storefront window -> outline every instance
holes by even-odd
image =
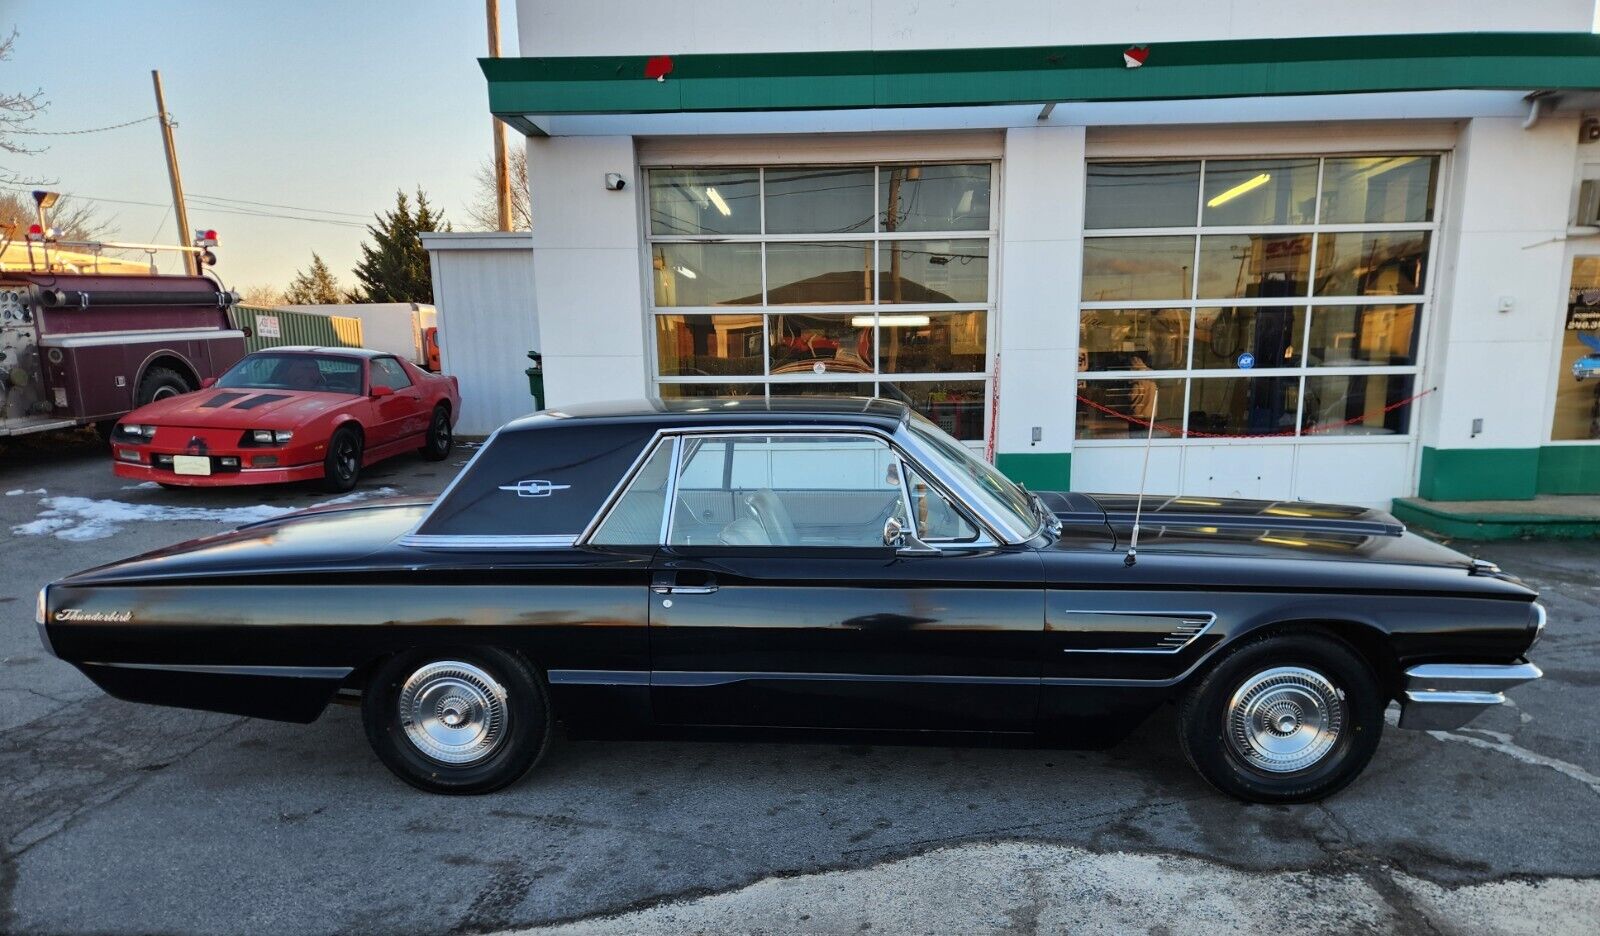
[[[994,166],[988,163],[742,168],[660,168],[647,171],[657,392],[663,397],[798,394],[877,395],[901,399],[969,441],[983,438],[994,292],[992,280]]]
[[[1080,316],[1078,439],[1093,440],[1142,436],[1158,404],[1157,436],[1197,438],[1408,434],[1416,385],[1440,161],[1438,155],[1098,163],[1089,165]],[[1600,312],[1599,260],[1591,287]],[[1371,226],[1357,231],[1324,228],[1349,223]],[[1594,335],[1600,346],[1599,314]]]
[[[1566,310],[1551,438],[1555,441],[1590,440],[1600,439],[1600,256],[1574,256]]]

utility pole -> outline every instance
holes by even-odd
[[[152,70],[152,75],[169,176],[180,243],[184,247],[192,246],[190,229],[172,130],[172,124],[166,109],[161,78],[159,70]],[[194,254],[186,251],[182,254],[186,274],[197,275],[197,261]]]
[[[493,132],[498,229],[502,231],[512,231],[512,216],[510,186],[504,128],[498,118],[491,117]],[[489,56],[493,58],[500,58],[500,38],[498,0],[486,0]]]

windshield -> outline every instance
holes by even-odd
[[[360,360],[348,357],[299,353],[258,352],[246,356],[220,377],[214,386],[221,388],[246,389],[266,389],[331,392],[358,395],[362,393],[362,369]]]
[[[1036,532],[1043,521],[1036,511],[1030,495],[986,462],[977,458],[964,446],[920,414],[912,412],[908,424],[911,431],[926,447],[930,454],[940,459],[948,471],[969,477],[972,481],[972,492],[993,513],[1015,518],[1017,529]]]

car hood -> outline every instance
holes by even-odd
[[[183,543],[81,572],[60,581],[66,586],[168,580],[175,578],[259,574],[332,569],[350,565],[384,550],[416,525],[433,500],[426,497],[402,497],[314,508],[266,521],[246,525],[236,530]]]
[[[246,429],[251,428],[293,428],[321,414],[354,401],[357,397],[343,393],[282,390],[233,389],[214,387],[196,392],[167,398],[141,407],[122,419],[124,423],[195,428]]]

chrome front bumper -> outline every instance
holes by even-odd
[[[1406,671],[1399,724],[1402,729],[1449,730],[1461,727],[1489,708],[1506,701],[1504,690],[1540,678],[1543,672],[1531,662],[1507,665],[1461,664],[1428,664],[1412,667]]]

